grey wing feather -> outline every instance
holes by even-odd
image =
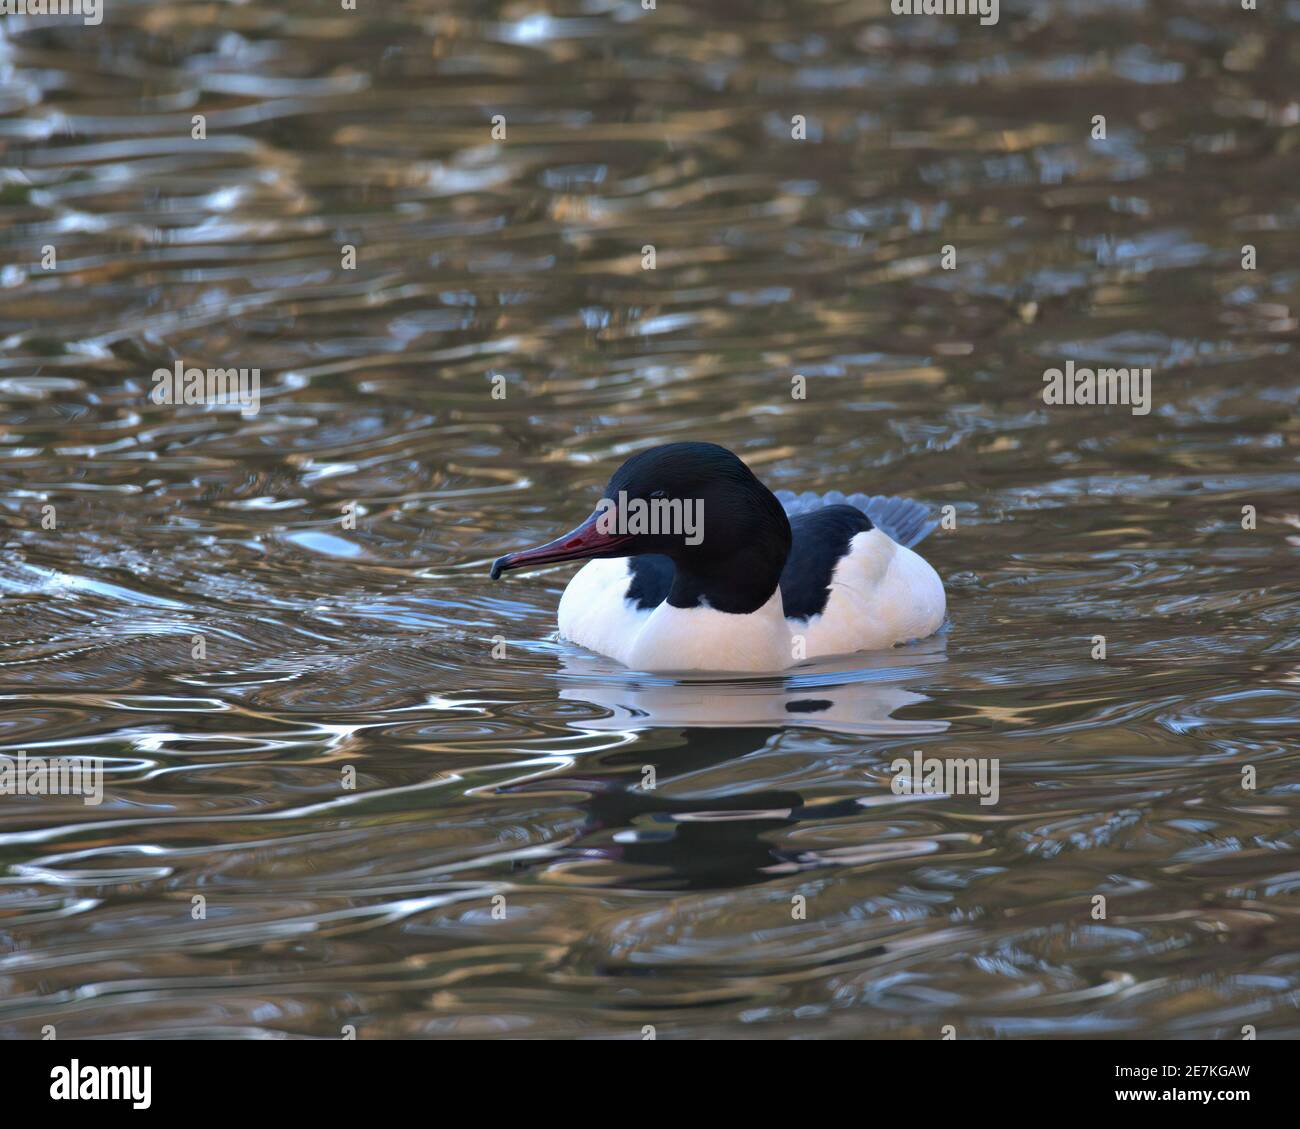
[[[845,504],[852,505],[865,513],[874,525],[896,542],[909,548],[919,543],[938,526],[938,522],[927,520],[929,511],[924,504],[910,499],[888,496],[869,496],[859,493],[848,495],[835,491],[820,495],[809,491],[799,495],[785,489],[774,492],[789,517],[828,505]]]

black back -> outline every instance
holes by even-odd
[[[791,551],[780,578],[780,586],[786,618],[807,619],[824,611],[829,594],[829,585],[836,565],[849,551],[850,542],[855,535],[873,529],[872,522],[858,509],[849,505],[832,505],[791,517],[793,542]]]

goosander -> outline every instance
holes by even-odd
[[[649,672],[776,672],[813,658],[884,648],[931,635],[943,624],[946,606],[943,584],[934,569],[911,548],[935,528],[922,504],[897,497],[773,494],[733,452],[713,443],[681,442],[646,449],[628,458],[613,475],[595,512],[570,532],[542,546],[501,556],[491,566],[492,579],[511,569],[574,560],[589,561],[569,582],[558,608],[559,636],[636,669]]]

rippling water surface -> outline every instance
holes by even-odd
[[[1300,1035],[1300,745],[1297,741],[1296,307],[1300,289],[1300,4],[1004,2],[999,23],[891,15],[884,0],[807,3],[393,3],[108,3],[102,26],[5,16],[0,25],[0,695],[0,751],[98,756],[106,761],[106,801],[0,796],[0,1034],[79,1036],[435,1036],[787,1036],[995,1037]],[[573,566],[490,582],[491,557],[550,538],[588,512],[612,468],[635,449],[684,437],[731,445],[773,488],[906,493],[957,516],[923,547],[949,587],[949,627],[930,641],[742,682],[641,676],[555,640],[554,609]],[[1153,410],[1044,406],[1042,370],[1067,361],[1153,367]],[[261,368],[259,413],[152,404],[153,369],[183,363]],[[890,762],[913,754],[998,758],[1001,798],[893,795]]]

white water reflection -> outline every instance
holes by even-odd
[[[898,718],[898,712],[930,701],[925,695],[907,689],[908,683],[923,684],[935,673],[926,669],[945,660],[943,635],[899,649],[821,661],[784,676],[736,679],[669,677],[632,672],[606,659],[569,649],[560,652],[560,699],[588,703],[607,709],[609,716],[575,722],[583,729],[634,731],[663,727],[732,728],[811,728],[869,737],[943,734],[949,723],[922,717]]]

